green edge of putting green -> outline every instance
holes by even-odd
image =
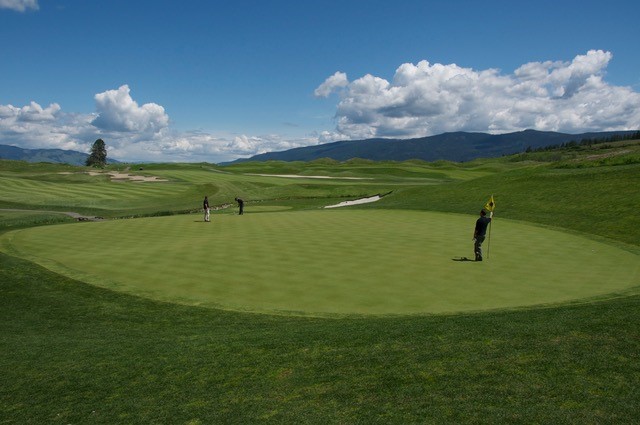
[[[465,257],[473,257],[471,238],[476,217],[467,215],[391,210],[319,210],[315,211],[247,213],[243,216],[212,213],[212,222],[206,224],[199,215],[188,215],[60,225],[19,230],[5,234],[0,240],[1,249],[83,282],[157,300],[252,312],[315,315],[387,315],[452,313],[546,305],[600,297],[615,293],[622,293],[639,284],[640,256],[614,246],[574,234],[496,218],[484,247],[486,259],[482,262],[466,261]]]

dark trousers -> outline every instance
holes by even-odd
[[[475,238],[474,249],[475,257],[476,261],[481,260],[482,260],[482,248],[481,246],[484,241],[486,236],[478,236]]]

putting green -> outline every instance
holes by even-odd
[[[485,262],[460,261],[461,257],[473,257],[471,237],[476,216],[412,211],[371,210],[320,210],[303,212],[269,212],[240,216],[227,213],[212,213],[212,223],[205,223],[199,215],[191,215],[60,225],[19,230],[5,234],[0,240],[2,250],[31,260],[55,271],[91,284],[159,300],[259,312],[299,312],[303,314],[405,314],[457,312],[547,304],[601,296],[639,285],[640,256],[584,237],[497,218],[492,225],[490,245],[485,241]]]

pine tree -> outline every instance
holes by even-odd
[[[107,159],[107,153],[105,144],[102,139],[98,139],[92,144],[91,152],[89,156],[86,161],[86,166],[103,167],[106,165]]]

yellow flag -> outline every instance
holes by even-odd
[[[495,202],[492,194],[490,198],[487,202],[484,207],[485,210],[489,212],[493,212],[495,208]]]

